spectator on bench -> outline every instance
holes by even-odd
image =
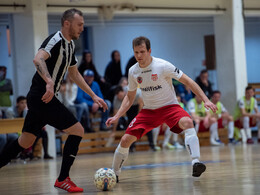
[[[17,98],[17,102],[15,107],[13,108],[9,108],[6,113],[7,118],[25,118],[28,109],[27,106],[27,101],[25,96],[20,96]],[[42,143],[44,150],[44,159],[54,159],[48,153],[48,138],[47,133],[43,127],[41,134],[38,136],[36,141],[32,149],[26,150],[23,151],[22,154],[32,159],[33,158],[32,154],[32,150],[34,149],[36,143],[39,138],[42,138]],[[16,134],[12,134],[12,136],[14,140],[18,138],[18,135]],[[9,133],[8,136],[10,135]],[[27,157],[22,157],[25,158]]]
[[[16,118],[20,118],[20,117],[24,118],[27,112],[27,108],[26,97],[22,96],[19,96],[16,101],[16,106],[13,108],[11,107],[7,109],[5,115],[7,116],[5,117],[11,119]],[[4,148],[5,147],[6,147],[11,143],[18,138],[18,134],[16,133],[12,133],[8,134],[0,134],[0,154]]]
[[[196,125],[195,124],[195,129],[197,132],[201,132],[210,131],[210,141],[211,145],[213,145],[218,146],[223,144],[219,141],[218,130],[217,121],[215,117],[210,114],[209,110],[205,108],[202,99],[195,95],[195,98],[191,99],[188,103],[187,106],[188,110],[192,117]]]
[[[80,104],[85,102],[88,105],[89,109],[90,112],[95,114],[97,111],[101,109],[102,110],[97,103],[94,102],[92,98],[88,94],[84,93],[84,91],[79,88],[78,91],[77,97],[76,98],[75,103]],[[94,72],[91,70],[88,69],[84,71],[83,75],[86,82],[95,94],[96,94],[101,98],[103,99],[103,95],[97,82],[95,81],[94,80]],[[105,100],[106,104],[108,105],[108,109],[104,112],[102,112],[100,128],[100,130],[107,130],[107,128],[105,124],[106,120],[108,119],[111,106],[111,102],[109,100]]]
[[[253,127],[257,125],[258,129],[258,142],[260,142],[260,114],[258,108],[257,100],[254,97],[254,90],[252,87],[248,86],[245,90],[245,96],[242,97],[238,102],[236,106],[234,117],[235,123],[235,127],[239,128],[241,135],[243,143],[247,142],[249,144],[253,144],[251,129],[250,127]]]
[[[229,143],[235,143],[234,140],[234,122],[233,118],[229,113],[222,103],[220,102],[221,96],[221,92],[217,90],[215,91],[213,91],[211,99],[212,103],[213,103],[217,106],[218,110],[214,113],[211,111],[210,111],[213,116],[217,119],[218,128],[224,128],[226,125],[228,128],[228,133]]]

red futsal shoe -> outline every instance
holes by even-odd
[[[70,177],[68,177],[63,181],[59,182],[58,179],[56,181],[54,185],[54,187],[56,187],[67,191],[71,193],[76,192],[83,192],[83,188],[77,187],[75,183],[71,181]]]

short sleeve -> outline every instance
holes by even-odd
[[[227,112],[227,110],[221,102],[221,106],[222,112]]]
[[[173,78],[177,80],[179,80],[183,74],[183,72],[179,69],[169,62],[166,62],[165,65],[164,70],[164,74],[168,77]]]
[[[51,51],[54,46],[59,42],[59,44],[61,44],[60,39],[58,41],[56,37],[56,40],[54,34],[51,35],[45,39],[41,46],[40,46],[39,50],[41,49],[47,52],[51,58]]]
[[[241,100],[239,100],[238,104],[239,108],[245,108],[244,102],[242,98]]]

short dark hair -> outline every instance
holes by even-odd
[[[16,101],[16,103],[20,103],[19,102],[27,99],[26,98],[25,96],[19,96]]]
[[[217,93],[221,94],[222,93],[218,90],[214,90],[212,93],[212,96]]]
[[[72,21],[72,18],[73,20],[75,14],[77,14],[81,16],[83,16],[83,14],[80,10],[73,8],[66,10],[63,14],[61,20],[61,25],[63,26],[65,20]]]
[[[207,69],[203,69],[202,71],[201,69],[200,75],[206,73],[208,73]]]
[[[247,86],[246,89],[246,91],[251,90],[251,89],[254,90],[252,86]]]
[[[134,47],[139,46],[144,43],[145,43],[147,51],[148,49],[149,51],[151,47],[150,40],[149,39],[143,36],[141,36],[136,38],[135,38],[132,43],[133,45],[133,50],[134,48]]]
[[[119,92],[124,91],[122,86],[118,85],[118,87],[117,85],[114,92],[116,96]]]
[[[0,65],[0,69],[6,70],[8,68],[5,66]]]

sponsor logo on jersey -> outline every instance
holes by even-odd
[[[156,85],[158,86],[151,86],[143,88],[139,88],[143,91],[155,91],[163,88],[162,87],[161,85]]]
[[[144,70],[146,71],[142,71],[141,73],[145,73],[153,71],[151,70]]]
[[[151,78],[153,81],[157,81],[158,79],[158,75],[157,74],[153,74],[152,73]]]
[[[143,78],[141,77],[137,77],[137,81],[140,85],[142,82]]]

